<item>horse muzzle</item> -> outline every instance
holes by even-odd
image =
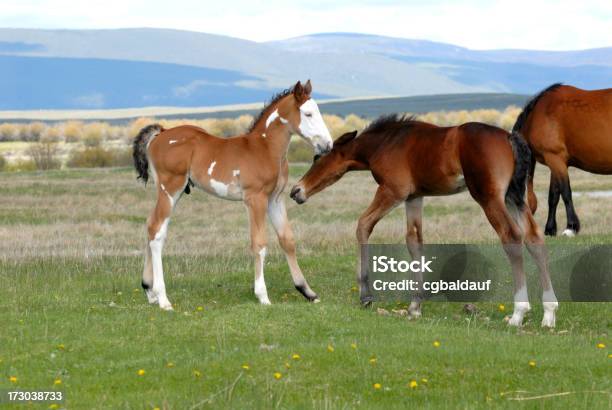
[[[292,189],[290,193],[290,197],[296,202],[299,204],[301,204],[305,203],[307,199],[305,193],[304,189],[299,185],[295,185]]]

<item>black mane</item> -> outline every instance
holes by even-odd
[[[253,131],[258,124],[266,115],[270,107],[277,103],[279,100],[293,92],[293,88],[288,88],[290,89],[286,89],[279,93],[274,95],[273,96],[270,101],[266,103],[264,107],[261,111],[255,118],[252,123],[249,129],[249,132]]]
[[[529,116],[535,107],[540,98],[547,93],[555,90],[563,84],[561,83],[555,83],[543,90],[530,100],[528,102],[524,107],[522,111],[519,115],[512,129],[512,132],[521,132]]]
[[[390,114],[388,115],[384,115],[371,122],[360,134],[358,138],[368,137],[371,138],[375,138],[380,141],[381,144],[394,141],[398,139],[402,139],[415,125],[424,124],[416,120],[414,115],[398,114]]]

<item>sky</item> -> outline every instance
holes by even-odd
[[[355,32],[444,42],[475,49],[489,49],[512,48],[550,50],[569,50],[612,46],[612,0],[459,0],[455,1],[441,0],[418,1],[404,0],[339,0],[335,1],[313,0],[214,0],[88,0],[1,0],[0,27],[93,29],[137,27],[171,28],[226,35],[254,41],[269,41],[322,32]]]

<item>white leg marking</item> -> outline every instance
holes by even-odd
[[[208,175],[211,176],[213,172],[214,168],[216,164],[216,161],[213,161],[210,165],[208,169]]]
[[[257,267],[258,271],[256,277],[254,285],[254,292],[261,304],[270,305],[271,303],[268,297],[267,290],[265,283],[264,274],[264,263],[266,255],[266,249],[264,246],[259,252],[259,266]]]
[[[177,141],[178,140],[169,140],[169,144],[175,144]]]
[[[562,234],[564,236],[570,237],[574,237],[576,234],[576,232],[574,230],[570,229],[565,229]]]
[[[163,274],[162,255],[162,249],[167,233],[167,229],[169,221],[168,217],[162,224],[159,231],[155,235],[154,239],[150,241],[149,245],[151,250],[152,258],[152,264],[154,277],[153,284],[153,292],[156,296],[158,300],[160,308],[167,310],[172,310],[172,306],[167,297],[166,292]]]
[[[514,311],[512,316],[508,323],[512,326],[521,326],[525,315],[531,308],[528,299],[528,295],[526,286],[524,286],[515,293],[514,300]]]
[[[559,304],[553,289],[551,289],[544,291],[542,296],[544,313],[542,321],[541,326],[544,327],[554,328],[556,324],[556,311],[558,308]]]
[[[422,313],[421,312],[421,303],[416,301],[412,301],[409,306],[408,311],[410,317],[413,318],[417,318],[421,317]]]

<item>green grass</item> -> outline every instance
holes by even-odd
[[[272,237],[265,277],[273,306],[259,306],[252,292],[252,260],[249,255],[243,207],[212,199],[197,192],[182,200],[170,228],[165,264],[168,295],[177,310],[168,313],[148,304],[140,288],[144,221],[152,203],[153,191],[137,184],[131,169],[15,173],[0,176],[4,196],[0,203],[0,389],[64,389],[67,409],[309,408],[483,408],[487,407],[558,408],[608,408],[612,407],[611,349],[612,303],[561,303],[554,332],[539,328],[543,309],[535,303],[522,329],[508,328],[503,319],[513,308],[508,302],[503,312],[493,303],[477,303],[477,315],[466,315],[460,303],[427,302],[420,320],[408,321],[405,317],[380,314],[405,305],[378,303],[371,309],[360,308],[354,286],[355,250],[353,235],[355,219],[368,202],[372,183],[364,173],[343,182],[303,207],[288,204],[298,240],[299,260],[308,280],[323,302],[309,305],[293,287],[286,264]],[[429,236],[456,241],[455,235],[469,235],[471,243],[491,236],[483,216],[467,197],[437,200],[426,206],[425,230]],[[597,199],[596,206],[583,206],[584,234],[574,239],[581,243],[612,243],[612,236],[590,221],[590,209],[596,209],[599,219],[610,213],[605,199]],[[377,230],[377,241],[401,243],[402,210],[397,210]],[[291,169],[292,182],[308,168],[305,164]],[[522,402],[511,399],[552,395]],[[566,243],[568,238],[557,238],[548,243]],[[45,405],[14,408],[49,408]],[[413,379],[417,388],[407,387]]]
[[[402,317],[378,315],[375,310],[358,308],[356,293],[352,289],[352,257],[327,255],[302,259],[305,272],[322,299],[320,304],[307,304],[292,287],[283,259],[277,256],[271,259],[266,271],[272,306],[259,306],[252,294],[250,260],[244,254],[217,258],[166,258],[168,290],[177,311],[167,313],[147,304],[138,286],[141,261],[138,257],[105,257],[88,261],[69,259],[38,259],[0,264],[0,293],[3,330],[0,336],[0,388],[9,386],[8,377],[17,376],[17,387],[25,389],[54,389],[54,379],[61,379],[69,408],[154,408],[227,407],[238,408],[305,407],[447,407],[452,399],[452,407],[533,406],[533,402],[514,402],[510,398],[565,392],[576,393],[537,401],[539,407],[610,407],[610,360],[607,349],[597,349],[597,343],[610,344],[610,306],[605,304],[562,304],[555,332],[540,330],[541,309],[536,306],[522,330],[507,328],[496,305],[482,304],[478,316],[464,315],[461,304],[428,303],[421,321],[408,321]],[[406,386],[413,379],[419,384],[414,390]],[[280,381],[274,378],[275,371],[282,374]],[[301,355],[299,360],[292,360],[293,353]],[[383,386],[375,391],[375,382]]]

